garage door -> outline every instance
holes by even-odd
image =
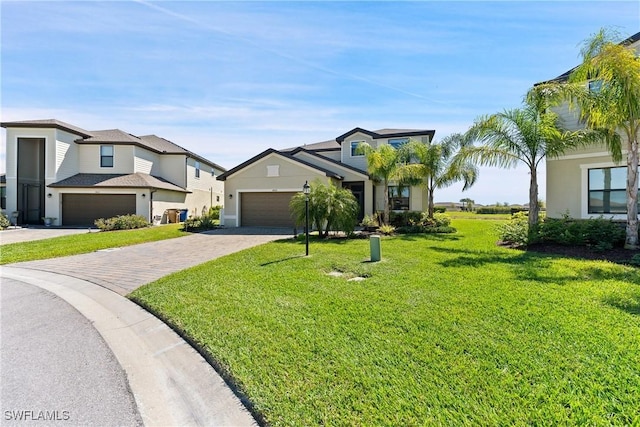
[[[241,226],[248,226],[279,227],[294,227],[294,222],[289,211],[289,203],[291,199],[296,193],[292,192],[272,192],[268,193],[241,193]]]
[[[136,214],[136,199],[135,195],[111,194],[62,194],[62,225],[74,225],[93,226],[96,219],[101,218],[108,218],[120,215],[131,214]]]

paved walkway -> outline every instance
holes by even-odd
[[[103,338],[124,370],[144,425],[205,425],[209,426],[224,425],[242,426],[256,424],[253,417],[210,365],[180,337],[161,321],[123,296],[139,286],[169,274],[233,252],[278,239],[290,237],[289,230],[242,229],[224,229],[168,240],[56,259],[19,263],[4,266],[0,271],[1,277],[45,289],[70,304],[90,321]],[[3,368],[3,384],[5,375],[13,375],[13,370]],[[46,326],[53,328],[60,327],[53,321]]]

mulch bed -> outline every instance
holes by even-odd
[[[630,250],[620,247],[616,247],[610,250],[604,251],[597,251],[592,248],[584,246],[571,246],[546,243],[531,244],[524,250],[531,252],[562,255],[568,257],[595,260],[605,260],[621,264],[632,264],[631,260],[633,256],[640,253],[640,250]]]

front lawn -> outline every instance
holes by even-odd
[[[640,422],[640,270],[605,262],[575,260],[496,247],[495,221],[457,219],[453,224],[458,234],[382,238],[382,262],[369,264],[368,240],[311,241],[310,257],[304,257],[304,244],[285,239],[213,261],[167,277],[136,290],[131,297],[159,313],[201,345],[249,398],[255,409],[270,425],[586,425],[628,425]]]
[[[74,255],[91,252],[102,249],[127,246],[142,243],[190,235],[182,230],[182,224],[170,224],[139,229],[79,234],[26,242],[8,244],[0,246],[0,264],[4,264],[27,261],[60,257]]]

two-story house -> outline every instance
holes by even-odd
[[[398,147],[412,139],[428,143],[433,140],[435,130],[415,130],[385,129],[373,131],[356,128],[332,140],[281,150],[269,149],[222,174],[217,178],[225,183],[226,200],[223,221],[226,226],[263,226],[294,227],[288,206],[292,196],[301,191],[305,182],[311,182],[317,179],[326,184],[331,182],[336,186],[349,189],[360,203],[360,217],[384,210],[383,186],[372,179],[367,172],[366,157],[355,150],[359,143],[366,142],[375,148],[385,143]],[[421,186],[402,188],[392,183],[389,190],[391,209],[421,211],[427,209],[427,192]]]
[[[96,219],[126,214],[138,214],[156,223],[176,220],[176,211],[198,216],[209,207],[224,204],[223,182],[216,180],[226,169],[167,140],[154,135],[136,136],[117,129],[111,130],[89,131],[55,119],[0,123],[6,130],[6,214],[16,217],[18,224],[41,224],[44,218],[55,218],[54,224],[68,226],[92,226]]]
[[[546,159],[546,204],[548,217],[557,217],[567,214],[573,218],[593,218],[601,216],[622,220],[626,218],[626,162],[614,163],[606,147],[602,144],[570,151],[559,157]],[[567,102],[556,109],[563,126],[572,130],[583,128],[585,124],[580,120],[578,111],[570,109]],[[640,31],[621,43],[640,54]],[[559,82],[567,81],[572,69],[551,80]],[[623,159],[627,157],[625,147],[629,144],[625,134],[621,132],[623,152]],[[592,90],[598,90],[599,81],[584,82]]]

